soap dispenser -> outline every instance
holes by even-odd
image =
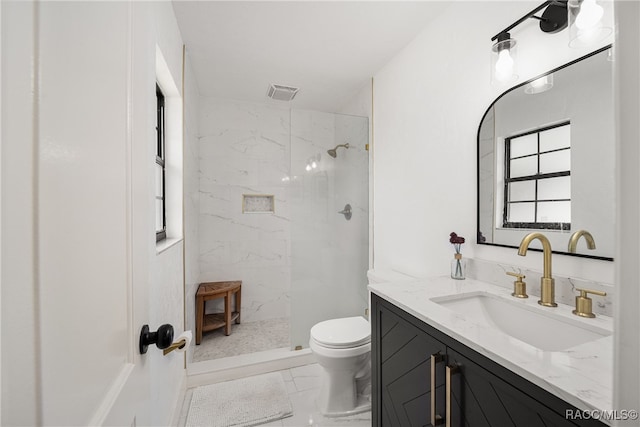
[[[526,283],[522,279],[527,276],[517,273],[513,272],[506,272],[506,274],[517,278],[514,282],[514,291],[511,295],[518,298],[527,298],[529,297],[526,292]]]

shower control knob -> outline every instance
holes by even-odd
[[[343,214],[344,215],[346,220],[350,220],[352,216],[352,208],[350,204],[346,204],[343,210],[338,212],[339,214]]]

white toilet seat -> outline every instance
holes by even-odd
[[[357,356],[371,352],[371,342],[356,347],[336,348],[327,347],[316,341],[311,336],[309,344],[312,352],[318,355],[329,358],[338,359]]]
[[[310,333],[310,338],[319,346],[331,349],[346,349],[363,346],[371,341],[370,323],[362,317],[351,317],[346,318],[333,319],[321,322],[312,327]]]

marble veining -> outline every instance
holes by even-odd
[[[507,288],[512,289],[514,277],[506,275],[507,271],[515,272],[526,275],[527,294],[540,297],[540,284],[541,272],[507,264],[469,258],[467,258],[467,277],[472,278]],[[565,277],[554,274],[556,301],[571,306],[575,306],[575,297],[580,294],[575,288],[604,291],[608,294],[604,297],[591,295],[593,303],[593,312],[611,317],[613,316],[613,301],[616,287],[610,284],[577,278]]]
[[[485,292],[516,301],[510,294],[512,289],[472,279],[461,281],[446,276],[428,278],[412,281],[386,283],[369,285],[370,291],[471,348],[580,409],[587,410],[611,410],[613,389],[613,334],[560,351],[543,351],[493,328],[476,323],[465,316],[432,301],[431,298],[475,292]],[[593,319],[582,319],[571,314],[572,307],[560,303],[556,309],[538,308],[542,310],[552,310],[555,315],[613,332],[613,318],[601,315]],[[517,304],[536,306],[535,298],[516,300]]]

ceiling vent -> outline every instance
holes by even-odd
[[[267,96],[275,100],[286,101],[291,101],[295,96],[299,90],[299,88],[274,84],[270,84],[268,91]]]

